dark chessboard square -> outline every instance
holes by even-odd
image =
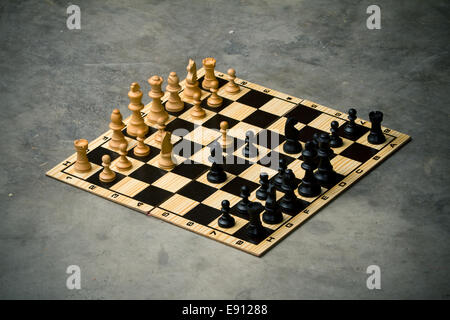
[[[258,110],[257,110],[251,114],[246,118],[242,121],[261,128],[266,128],[271,124],[278,119],[279,119],[279,117],[273,114],[264,111]]]
[[[167,173],[166,171],[157,167],[146,164],[144,164],[139,168],[131,173],[129,176],[137,180],[139,180],[149,184],[153,183]]]
[[[187,158],[191,157],[191,156],[199,151],[203,148],[203,146],[199,144],[192,141],[185,139],[183,139],[179,141],[173,146],[173,154],[181,156]]]
[[[175,112],[167,111],[167,108],[166,110],[168,113],[169,114],[173,116],[178,117],[188,110],[193,107],[193,105],[186,102],[184,102],[184,107],[181,111]],[[164,108],[166,106],[164,105],[168,102],[167,101],[163,103]]]
[[[152,127],[148,126],[149,129],[146,135],[145,134],[145,138],[149,137],[149,136],[157,131],[158,130]],[[133,136],[132,136],[127,133],[127,128],[124,128],[122,131],[123,134],[127,137],[133,139],[137,138]]]
[[[339,136],[343,137],[350,140],[355,141],[357,140],[369,131],[370,129],[364,126],[363,126],[356,124],[356,132],[354,136],[352,137],[347,136],[344,131],[344,129],[348,122],[346,122],[339,127],[338,132]]]
[[[150,186],[145,189],[132,198],[136,200],[153,206],[157,206],[159,205],[168,199],[172,196],[173,196],[173,193],[163,189],[154,186]]]
[[[264,232],[260,237],[256,238],[250,237],[247,233],[247,228],[249,223],[247,223],[237,231],[233,234],[233,236],[247,242],[257,245],[273,233],[273,230],[264,227]]]
[[[208,206],[200,203],[200,204],[195,207],[183,216],[184,218],[206,226],[221,215],[221,211],[217,209]]]
[[[216,77],[216,79],[217,79],[219,83],[218,87],[219,89],[223,86],[227,84],[229,82],[225,79],[223,79],[219,77]]]
[[[201,102],[201,107],[208,110],[218,113],[224,109],[232,103],[234,101],[222,97],[223,100],[221,106],[217,107],[210,107],[207,103],[207,98],[203,99]]]
[[[236,177],[233,179],[220,189],[223,191],[233,194],[237,196],[240,196],[240,191],[242,186],[245,185],[249,188],[250,193],[257,189],[259,186],[259,184],[240,177]]]
[[[282,154],[279,153],[275,151],[270,151],[267,155],[260,159],[257,163],[263,166],[276,170],[278,170],[279,164],[279,160],[280,158],[284,158],[287,164],[288,165],[295,160],[295,159],[289,156]]]
[[[200,182],[196,181],[191,181],[176,193],[199,202],[201,202],[210,196],[215,192],[217,191],[217,189]]]
[[[141,157],[135,155],[134,152],[134,148],[130,150],[129,151],[127,156],[143,162],[147,162],[154,158],[155,157],[160,154],[160,149],[157,148],[153,146],[150,146],[150,152],[147,156]]]
[[[252,165],[253,165],[253,162],[251,162],[247,159],[242,158],[232,155],[226,157],[224,167],[225,171],[237,176],[238,175],[247,169]]]
[[[180,136],[184,136],[195,129],[195,124],[191,122],[178,118],[176,118],[168,124],[167,125],[165,131],[170,131],[173,135]]]
[[[348,147],[342,152],[340,154],[341,156],[364,163],[365,162],[371,158],[377,153],[378,153],[378,150],[369,147],[358,143],[354,143]]]
[[[102,159],[103,155],[108,154],[111,158],[111,162],[119,157],[119,154],[111,150],[104,148],[100,146],[91,151],[87,154],[89,161],[96,164],[101,166],[102,164]],[[108,142],[105,143],[109,143],[109,140]]]
[[[250,90],[250,91],[238,99],[237,102],[256,108],[259,108],[268,102],[273,98],[273,96],[254,90]]]
[[[300,128],[299,139],[300,141],[305,142],[312,141],[313,139],[313,135],[316,133],[320,134],[326,132],[312,127],[306,126],[301,129]]]
[[[124,178],[125,178],[125,175],[119,174],[121,173],[116,172],[116,177],[114,181],[106,183],[101,181],[100,181],[99,177],[100,173],[104,170],[100,170],[93,175],[86,179],[87,182],[92,184],[100,186],[104,188],[109,189],[114,185],[119,182]]]
[[[321,114],[321,112],[313,108],[298,104],[297,106],[286,115],[284,116],[287,118],[292,116],[300,122],[304,124],[308,124],[316,118]]]
[[[285,141],[285,137],[275,132],[270,130],[264,129],[257,134],[257,144],[264,147],[268,149],[273,149],[275,148]]]
[[[200,176],[209,169],[209,167],[203,164],[197,163],[190,160],[187,160],[182,163],[181,164],[176,166],[172,171],[174,173],[188,178],[193,180]]]
[[[216,130],[220,130],[220,123],[223,121],[227,121],[229,129],[230,129],[238,123],[239,123],[239,121],[221,114],[216,114],[210,119],[201,125],[205,127]]]

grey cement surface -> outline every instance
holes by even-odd
[[[81,8],[81,30],[71,31],[66,28],[66,1],[2,1],[0,5],[0,94],[1,98],[0,137],[0,298],[104,299],[109,298],[184,299],[188,298],[247,299],[314,299],[449,298],[449,128],[449,50],[450,10],[448,1],[375,1],[382,9],[382,30],[366,29],[366,9],[373,1],[161,1],[76,1]],[[217,57],[219,71],[234,66],[239,77],[343,111],[354,105],[364,119],[372,108],[385,112],[385,125],[413,136],[412,141],[287,238],[262,258],[257,258],[126,208],[46,177],[44,173],[73,152],[73,140],[81,137],[91,140],[107,129],[111,109],[117,107],[127,116],[127,91],[131,82],[138,81],[146,94],[150,88],[146,80],[154,73],[166,77],[171,70],[184,75],[188,57],[194,57],[198,64],[207,56]],[[65,289],[68,265],[79,265],[82,273],[82,290]],[[366,289],[366,267],[373,264],[380,266],[382,290]]]

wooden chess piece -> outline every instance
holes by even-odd
[[[227,131],[229,127],[229,125],[227,121],[222,121],[220,124],[220,131],[222,135],[221,140],[220,138],[219,142],[222,148],[228,148],[233,142],[233,138],[227,135]]]
[[[132,167],[132,163],[127,157],[127,144],[123,143],[124,144],[121,144],[119,148],[119,152],[120,156],[116,164],[116,167],[120,170],[127,170],[131,168]]]
[[[175,167],[175,163],[172,159],[172,152],[173,146],[171,142],[171,133],[166,131],[162,139],[160,157],[158,163],[159,167],[166,170],[169,170]]]
[[[141,110],[145,107],[142,103],[142,98],[143,94],[138,83],[137,82],[133,82],[130,87],[130,92],[129,90],[128,95],[130,102],[128,108],[132,113],[130,120],[127,126],[127,134],[131,136],[136,137],[139,130],[143,130],[145,135],[148,131],[148,127],[145,123],[143,118],[141,114]]]
[[[185,81],[185,88],[183,92],[183,96],[188,99],[192,99],[194,98],[194,94],[197,93],[201,94],[201,90],[199,87],[199,83],[197,79],[197,72],[195,60],[189,59],[189,63],[186,69],[187,69],[188,73],[186,78]]]
[[[214,69],[216,64],[216,59],[212,58],[213,57],[209,57],[202,60],[203,66],[205,70],[205,75],[202,84],[203,89],[208,90],[209,90],[214,87],[215,83],[217,80],[214,73]]]
[[[148,95],[152,100],[150,110],[147,116],[146,121],[154,125],[161,116],[166,120],[170,117],[162,104],[161,99],[164,95],[161,89],[161,86],[163,82],[163,78],[154,74],[148,81],[151,87],[151,89]]]
[[[100,181],[107,183],[112,182],[116,177],[116,176],[115,172],[110,169],[110,167],[111,159],[109,155],[106,154],[102,156],[102,165],[104,168],[100,174],[99,177]]]
[[[207,105],[211,107],[216,108],[221,106],[223,102],[223,99],[217,94],[218,90],[218,81],[216,80],[212,82],[210,90],[211,92],[210,98],[209,96],[207,100]]]
[[[148,155],[150,152],[150,147],[144,143],[145,138],[145,134],[143,130],[139,130],[137,139],[138,143],[136,147],[134,148],[133,152],[136,156],[140,157],[144,157]]]
[[[235,82],[236,77],[234,69],[230,68],[227,73],[228,73],[228,78],[229,82],[227,84],[225,88],[226,92],[234,94],[239,92],[240,91],[240,87]]]
[[[184,103],[181,99],[179,95],[179,91],[183,88],[179,85],[179,79],[176,73],[177,72],[171,72],[167,80],[168,84],[166,87],[166,91],[170,93],[168,100],[165,105],[167,111],[172,112],[178,112],[182,111],[184,107]]]
[[[74,167],[76,172],[82,173],[90,171],[92,167],[87,157],[88,140],[84,139],[79,139],[74,141],[74,145],[77,153],[77,158]]]
[[[191,110],[190,114],[193,119],[197,119],[196,120],[205,118],[206,114],[205,110],[201,107],[201,104],[200,95],[197,91],[195,94],[194,92],[194,106]]]
[[[125,125],[122,120],[122,116],[119,110],[120,109],[114,109],[111,115],[111,121],[109,125],[109,128],[113,131],[111,139],[109,143],[109,146],[111,149],[118,150],[121,144],[123,143],[127,144],[128,143],[122,131],[122,130],[125,126]]]
[[[161,143],[162,139],[164,135],[166,126],[164,118],[159,118],[157,123],[157,127],[158,131],[155,135],[155,141]]]

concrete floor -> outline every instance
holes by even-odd
[[[3,1],[0,5],[0,91],[1,95],[0,220],[0,298],[106,299],[111,298],[184,299],[188,298],[247,299],[312,299],[449,298],[449,168],[449,91],[450,9],[448,1],[375,1],[381,6],[382,30],[368,30],[366,8],[374,1],[192,1],[188,6],[187,1],[75,1],[81,8],[81,30],[70,31],[66,27],[68,1]],[[149,89],[147,79],[155,73],[166,77],[171,70],[184,75],[188,57],[196,58],[198,66],[206,55],[217,57],[219,71],[234,66],[239,77],[344,111],[354,105],[364,119],[372,108],[385,112],[384,125],[413,136],[413,141],[354,186],[262,258],[257,258],[102,199],[46,177],[45,172],[73,152],[73,140],[81,137],[91,140],[107,129],[111,109],[117,107],[127,115],[127,91],[131,81],[138,81],[146,93]],[[82,273],[82,290],[68,290],[65,285],[68,265],[79,265]],[[381,290],[367,290],[366,285],[366,267],[373,264],[381,267]]]

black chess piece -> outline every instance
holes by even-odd
[[[261,172],[260,176],[260,180],[259,182],[261,186],[260,187],[256,192],[256,198],[260,200],[265,200],[267,197],[267,193],[269,185],[269,181],[268,174],[265,172]]]
[[[297,213],[299,205],[299,201],[294,192],[294,188],[290,188],[285,190],[285,195],[281,198],[280,205],[282,212],[288,213],[289,214],[293,214]],[[285,179],[288,180],[290,179],[289,176],[285,175]],[[285,181],[285,185],[289,185],[289,181]]]
[[[316,131],[313,135],[313,139],[312,141],[314,145],[315,149],[318,149],[319,145],[319,133],[317,132]]]
[[[242,199],[238,202],[236,207],[239,213],[246,215],[247,213],[247,207],[250,202],[249,200],[250,192],[247,186],[245,185],[244,184],[241,188],[240,196]]]
[[[383,119],[383,113],[380,111],[372,111],[369,113],[369,117],[371,122],[371,129],[367,139],[369,143],[374,144],[381,144],[385,142],[386,140],[385,136],[382,131],[381,127],[381,123]]]
[[[303,161],[301,167],[305,170],[305,174],[300,185],[298,189],[299,194],[305,197],[314,197],[320,195],[321,191],[321,187],[319,183],[316,179],[314,175],[314,170],[317,166],[315,160],[317,155],[317,151],[315,150],[313,142],[310,141],[305,144],[305,148],[302,153]]]
[[[262,216],[263,221],[268,224],[277,224],[282,222],[283,218],[283,216],[280,208],[277,202],[276,197],[276,189],[274,185],[270,185],[268,192],[267,199],[265,203],[265,210]]]
[[[294,189],[297,187],[296,183],[296,179],[295,175],[291,169],[287,169],[285,172],[282,185],[280,186],[281,191],[285,192],[289,192],[289,190]]]
[[[330,147],[330,138],[328,133],[322,133],[319,138],[319,145],[318,156],[319,160],[318,169],[315,174],[315,178],[319,181],[320,185],[327,188],[333,185],[336,181],[336,172],[334,171],[330,161],[330,157],[334,154]]]
[[[344,133],[347,137],[352,138],[354,138],[357,134],[357,126],[355,122],[357,115],[356,117],[357,112],[354,108],[350,108],[348,112],[348,116],[349,122],[345,125],[344,129]]]
[[[230,228],[234,226],[235,224],[235,219],[229,214],[230,210],[230,202],[227,200],[223,200],[221,204],[222,208],[221,209],[222,214],[218,221],[218,225],[223,228]]]
[[[253,131],[250,130],[246,132],[245,145],[242,151],[244,157],[249,158],[253,158],[258,156],[258,150],[256,146],[254,144],[255,135],[254,135]]]
[[[337,121],[333,121],[331,122],[331,126],[330,133],[331,131],[330,146],[333,148],[337,148],[342,146],[343,145],[343,141],[341,137],[338,134],[338,130],[339,124]]]
[[[298,120],[293,117],[289,117],[286,122],[285,125],[285,132],[286,142],[284,143],[283,148],[284,152],[288,153],[289,154],[295,154],[300,153],[302,149],[302,145],[299,141],[300,132],[299,130],[295,128],[295,126],[298,122]]]
[[[284,158],[280,158],[279,161],[278,173],[275,177],[274,179],[274,183],[277,188],[281,188],[281,186],[283,183],[283,177],[285,172],[287,168],[287,164],[285,159]]]
[[[216,153],[217,148],[211,148],[210,151],[211,152],[210,156],[210,160],[212,160],[212,165],[210,170],[207,174],[207,180],[212,183],[218,184],[226,181],[227,176],[222,165],[221,165],[216,162],[217,158]]]
[[[248,205],[248,212],[250,219],[249,223],[247,226],[247,233],[249,237],[255,239],[264,237],[266,234],[266,232],[261,222],[260,215],[260,214],[263,210],[263,206],[261,203],[257,202],[250,202]]]
[[[211,163],[215,162],[219,164],[223,164],[223,150],[220,144],[216,141],[217,142],[214,142],[209,146],[210,150],[210,155],[208,158],[208,159]]]

